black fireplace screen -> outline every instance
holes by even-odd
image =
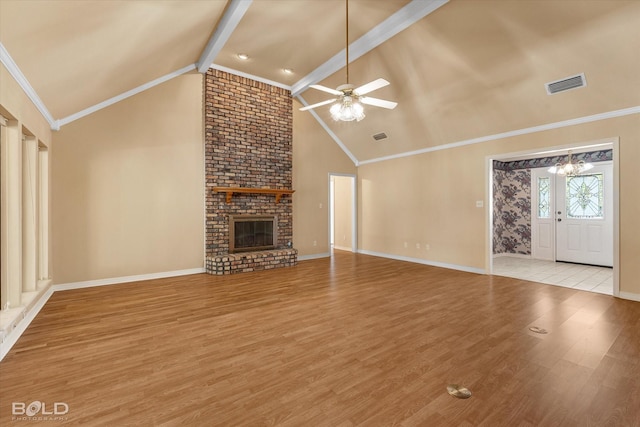
[[[230,216],[230,233],[229,252],[232,253],[246,251],[255,251],[271,249],[275,248],[277,241],[277,221],[275,216]]]

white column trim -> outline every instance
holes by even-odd
[[[37,198],[38,186],[38,142],[34,136],[23,137],[22,150],[22,160],[23,164],[22,171],[22,292],[32,292],[36,290],[37,280],[37,244],[38,202]]]
[[[45,147],[39,147],[38,156],[38,250],[38,265],[37,276],[39,280],[45,280],[50,279],[49,268],[50,258],[49,247],[49,220],[50,216],[49,201],[50,188],[49,187],[49,150]]]
[[[2,301],[3,308],[9,301],[11,308],[21,307],[22,285],[22,180],[23,161],[22,156],[22,137],[20,125],[17,121],[4,129],[5,140],[3,140],[1,158],[3,163],[2,172],[2,217],[1,221],[2,271],[5,295]]]

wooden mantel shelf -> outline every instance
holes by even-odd
[[[217,193],[222,192],[226,193],[226,203],[230,203],[232,199],[233,193],[241,193],[264,194],[276,194],[275,202],[278,204],[283,194],[293,194],[295,190],[280,189],[260,188],[251,188],[229,187],[213,187],[213,191]]]

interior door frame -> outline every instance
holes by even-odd
[[[613,296],[619,297],[620,291],[619,285],[620,271],[619,248],[620,237],[619,222],[619,137],[613,137],[587,142],[578,142],[535,149],[490,155],[485,157],[485,180],[486,186],[485,191],[486,209],[485,248],[485,274],[493,274],[493,204],[494,200],[493,193],[493,160],[506,161],[516,158],[554,156],[558,151],[575,150],[585,151],[611,146],[613,161]]]
[[[357,228],[357,174],[351,174],[328,172],[328,188],[331,188],[331,181],[332,177],[346,177],[351,178],[351,190],[352,198],[351,202],[352,206],[352,216],[351,220],[352,232],[352,253],[358,253]],[[332,220],[334,213],[334,206],[331,191],[328,191],[328,199],[329,198],[327,206],[329,207],[328,211],[328,232],[329,252],[333,254],[333,249],[331,245],[333,229]]]
[[[539,201],[537,182],[534,182],[534,169],[532,169],[531,176],[531,233],[531,253],[532,259],[539,245],[533,244],[539,242],[539,231],[541,223],[540,218],[537,217],[538,213],[537,204]],[[557,228],[556,219],[556,181],[557,177],[548,172],[545,172],[549,174],[551,191],[554,197],[550,197],[550,212],[551,216],[548,220],[550,227],[550,235],[551,257],[553,261],[556,261],[557,253],[556,226]],[[537,169],[549,169],[547,168],[534,168]],[[543,177],[536,174],[538,178]],[[533,258],[536,259],[543,259],[541,258]]]

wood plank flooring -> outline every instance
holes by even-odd
[[[41,425],[170,426],[455,426],[640,426],[640,304],[609,296],[495,276],[486,276],[349,253],[337,253],[333,258],[303,261],[297,267],[223,277],[203,274],[55,293],[0,366],[0,425],[38,425],[33,421],[12,420],[12,402],[65,402],[70,410],[58,421],[43,421]],[[447,384],[458,383],[472,390],[472,398],[460,401],[446,393]],[[549,330],[543,336],[528,330],[533,325]]]

